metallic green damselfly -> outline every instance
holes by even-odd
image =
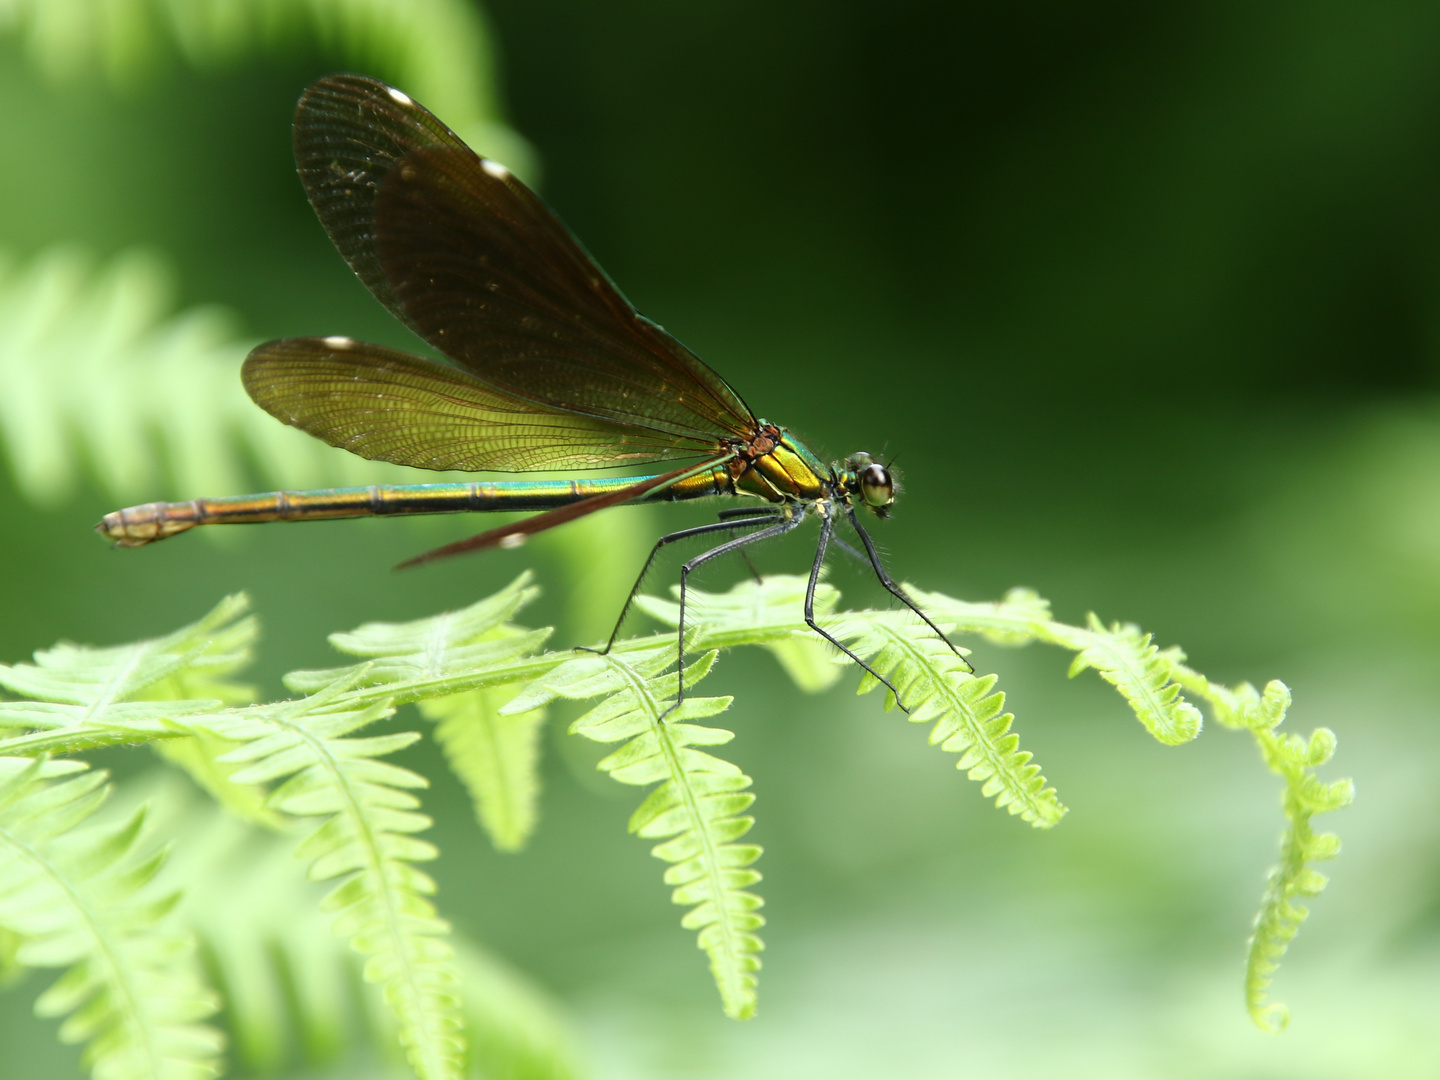
[[[658,540],[644,568],[670,543],[717,533],[731,538],[686,562],[681,569],[678,658],[683,671],[686,592],[690,573],[714,558],[791,531],[813,514],[821,526],[805,599],[805,623],[895,693],[895,687],[815,620],[813,595],[832,540],[868,561],[884,588],[945,636],[887,574],[856,508],[884,517],[897,492],[890,468],[862,453],[828,466],[784,429],[758,418],[726,382],[662,328],[640,315],[547,206],[501,164],[479,157],[435,117],[403,93],[367,77],[335,74],[315,82],[300,98],[294,124],[295,160],[309,200],[336,246],[360,279],[388,309],[451,362],[443,363],[342,337],[284,339],[261,345],[247,356],[241,375],[251,399],[278,419],[362,457],[432,470],[571,472],[683,462],[663,472],[617,478],[369,486],[153,503],[108,513],[96,529],[122,547],[139,547],[201,525],[407,514],[527,510],[541,513],[418,556],[402,566],[482,548],[515,546],[531,535],[611,506],[726,496],[757,500],[751,507],[722,511],[719,521],[678,531]],[[842,519],[858,534],[863,554],[834,535]],[[630,605],[628,599],[604,652],[611,648]]]

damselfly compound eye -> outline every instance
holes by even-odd
[[[873,507],[884,507],[894,501],[894,484],[888,471],[883,465],[871,464],[861,471],[858,478],[861,495],[867,504]]]

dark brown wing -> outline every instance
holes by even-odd
[[[681,440],[672,435],[560,410],[543,409],[495,390],[465,371],[438,362],[344,338],[274,340],[253,350],[244,363],[241,380],[254,401],[278,419],[364,458],[426,469],[480,471],[585,470],[715,454],[715,439]]]
[[[723,380],[663,330],[638,314],[544,203],[500,165],[479,158],[431,114],[400,92],[362,76],[336,75],[315,82],[300,99],[295,122],[296,160],[313,207],[343,256],[379,300],[446,356],[498,390],[544,407],[668,433],[680,440],[750,436],[757,425],[752,412]]]

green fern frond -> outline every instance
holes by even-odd
[[[64,1042],[86,1042],[84,1060],[98,1080],[186,1080],[214,1076],[222,1040],[214,1030],[198,1022],[216,1011],[215,997],[198,981],[193,964],[193,943],[168,916],[177,898],[150,887],[164,857],[140,852],[143,810],[116,828],[78,828],[102,805],[108,790],[103,772],[84,772],[80,762],[53,763],[39,757],[20,766],[12,760],[0,762],[0,924],[20,939],[15,961],[30,967],[68,967],[64,976],[41,995],[35,1010],[42,1016],[66,1016],[59,1033]]]
[[[1283,1006],[1267,1004],[1267,992],[1278,964],[1309,910],[1296,900],[1317,895],[1327,881],[1311,864],[1338,855],[1339,841],[1333,834],[1313,832],[1312,816],[1348,805],[1354,796],[1351,780],[1322,783],[1313,772],[1333,754],[1334,735],[1320,728],[1307,740],[1273,733],[1289,705],[1289,691],[1274,681],[1262,696],[1246,684],[1235,691],[1210,682],[1184,665],[1179,649],[1159,650],[1148,635],[1128,623],[1107,627],[1091,614],[1084,628],[1053,621],[1048,603],[1031,590],[1015,589],[999,603],[975,603],[910,588],[911,597],[943,624],[1011,646],[1039,640],[1076,651],[1071,675],[1092,666],[1119,691],[1150,733],[1161,742],[1176,746],[1198,736],[1202,714],[1181,695],[1184,689],[1210,704],[1223,726],[1250,729],[1269,768],[1285,781],[1286,830],[1279,865],[1272,871],[1249,948],[1245,996],[1253,1018],[1265,1030],[1280,1030],[1288,1016]],[[970,677],[941,643],[927,635],[916,636],[904,618],[876,612],[847,612],[831,627],[900,689],[907,702],[925,700],[912,718],[928,720],[936,708],[944,714],[931,733],[931,742],[962,753],[961,763],[1003,805],[1036,824],[1051,825],[1065,812],[1026,755],[1019,752],[993,676]],[[779,640],[787,633],[805,633],[797,621],[803,578],[783,582],[768,578],[764,587],[744,582],[722,598],[694,591],[697,644],[712,646]],[[649,598],[640,603],[651,615],[675,625],[677,605]],[[817,591],[817,614],[834,610],[834,594]],[[927,658],[953,670],[926,672]],[[862,692],[879,684],[864,675]]]
[[[1174,656],[1162,653],[1151,641],[1151,637],[1132,624],[1113,623],[1108,629],[1092,612],[1084,629],[1051,622],[1049,628],[1051,642],[1076,651],[1069,673],[1072,677],[1091,667],[1120,692],[1145,727],[1157,740],[1168,745],[1180,745],[1198,736],[1203,721],[1200,711],[1182,697],[1180,685],[1172,681]]]
[[[808,579],[791,575],[766,576],[763,583],[743,581],[722,595],[691,589],[686,595],[693,603],[688,616],[707,648],[726,648],[741,644],[757,644],[773,655],[800,689],[811,694],[827,689],[842,677],[843,669],[833,662],[832,650],[797,618],[802,609]],[[636,607],[671,627],[678,624],[678,604],[642,594],[635,599]],[[817,618],[831,614],[839,601],[839,591],[826,582],[818,583],[815,598]]]
[[[504,662],[528,655],[544,643],[551,632],[547,629],[518,634],[501,632],[513,614],[539,594],[528,570],[499,592],[464,609],[406,623],[368,623],[352,631],[329,635],[330,644],[342,653],[363,658],[362,663],[343,668],[292,672],[283,679],[287,688],[299,692],[310,692],[327,687],[342,679],[353,680],[358,686],[380,690],[400,704],[517,680],[528,668],[512,674]],[[498,669],[506,672],[487,681],[484,674]],[[535,673],[554,665],[541,662]]]
[[[1341,846],[1336,834],[1313,831],[1313,816],[1342,809],[1354,800],[1354,781],[1343,779],[1326,784],[1314,772],[1332,758],[1337,740],[1329,728],[1316,728],[1308,739],[1277,733],[1292,701],[1289,688],[1277,680],[1269,682],[1262,694],[1246,682],[1233,690],[1208,681],[1200,674],[1176,662],[1176,679],[1214,707],[1216,718],[1227,727],[1249,730],[1256,739],[1266,766],[1285,781],[1283,805],[1287,821],[1278,864],[1271,869],[1248,948],[1245,983],[1247,1007],[1255,1024],[1268,1032],[1279,1032],[1287,1026],[1290,1012],[1283,1004],[1268,1002],[1269,989],[1282,958],[1310,911],[1300,900],[1316,897],[1329,881],[1312,864],[1337,857]]]
[[[1200,732],[1200,712],[1180,696],[1182,688],[1210,705],[1216,720],[1229,729],[1251,731],[1267,767],[1285,782],[1283,802],[1287,823],[1278,864],[1270,873],[1248,950],[1245,987],[1247,1006],[1253,1021],[1264,1030],[1278,1033],[1289,1021],[1285,1006],[1268,1002],[1268,993],[1279,963],[1309,912],[1298,900],[1319,895],[1328,879],[1311,864],[1338,856],[1341,844],[1334,834],[1313,832],[1313,816],[1345,807],[1353,800],[1353,782],[1346,778],[1327,784],[1317,778],[1314,770],[1331,759],[1336,739],[1327,728],[1316,729],[1308,739],[1276,734],[1291,702],[1289,690],[1279,680],[1268,683],[1262,695],[1247,683],[1233,689],[1212,682],[1183,663],[1184,655],[1177,649],[1160,650],[1136,626],[1117,624],[1108,629],[1092,614],[1085,629],[1049,620],[1047,604],[1032,593],[1009,593],[1003,605],[974,605],[937,594],[911,591],[928,611],[954,623],[959,630],[998,635],[1012,641],[1039,640],[1078,650],[1071,674],[1092,666],[1117,687],[1155,738],[1169,744],[1183,743]],[[1009,607],[1013,598],[1021,601],[1018,608]]]
[[[527,573],[501,592],[462,611],[405,624],[371,624],[330,639],[339,651],[366,658],[363,664],[341,669],[291,673],[285,685],[302,693],[350,678],[359,689],[347,693],[346,700],[356,704],[379,692],[395,700],[423,702],[503,688],[499,696],[512,695],[515,685],[530,684],[497,712],[503,720],[536,712],[557,696],[579,698],[613,695],[574,730],[601,741],[637,738],[601,764],[622,782],[644,784],[665,780],[637,814],[669,796],[689,800],[694,820],[664,833],[636,818],[631,828],[647,838],[682,834],[655,850],[658,857],[679,864],[666,873],[677,903],[694,906],[683,925],[699,931],[728,1011],[737,1017],[753,1014],[755,957],[758,898],[739,890],[759,877],[747,868],[759,850],[715,839],[743,824],[729,839],[737,839],[749,826],[749,820],[717,815],[725,805],[710,797],[732,788],[748,806],[748,780],[735,767],[687,747],[727,741],[730,734],[678,722],[724,709],[730,699],[691,699],[661,726],[656,719],[675,692],[675,677],[660,674],[673,662],[674,644],[668,637],[621,645],[606,659],[565,653],[531,656],[549,631],[519,631],[507,622],[535,593]],[[597,726],[603,709],[625,712],[631,724],[651,723],[659,746],[657,761],[631,769],[625,763],[644,743],[641,729],[610,737],[618,725]],[[528,760],[507,769],[504,784],[518,792],[535,784]],[[516,762],[491,756],[486,769],[505,769]],[[709,660],[687,675],[687,683],[708,671]],[[699,855],[680,854],[692,842],[705,848]],[[652,776],[646,771],[663,763],[670,771]]]
[[[546,717],[544,708],[505,716],[498,711],[514,697],[520,688],[514,684],[423,701],[419,705],[422,715],[436,722],[435,735],[451,768],[469,792],[478,822],[486,831],[497,850],[512,852],[522,850],[534,829],[537,818],[539,739]]]
[[[16,780],[22,774],[30,775],[32,779],[47,780],[84,772],[91,777],[103,775],[98,772],[86,772],[90,766],[83,762],[65,759],[38,758],[22,756],[0,756],[0,785]]]
[[[27,702],[0,702],[0,728],[24,728],[27,734],[0,741],[8,753],[71,752],[112,743],[155,740],[156,752],[181,768],[234,813],[270,827],[279,827],[280,819],[264,805],[265,793],[254,786],[235,784],[219,759],[232,746],[203,733],[181,735],[181,718],[254,697],[251,688],[233,682],[230,677],[249,662],[259,627],[253,617],[243,616],[249,600],[242,594],[229,597],[200,620],[165,637],[104,650],[63,644],[35,654],[35,664],[0,665],[0,685],[35,700]]]
[[[0,665],[0,685],[27,696],[68,703],[80,711],[77,717],[92,720],[113,705],[159,689],[161,700],[175,700],[170,691],[183,680],[186,672],[195,672],[197,682],[206,682],[204,676],[217,671],[228,674],[249,659],[249,649],[257,630],[253,617],[240,618],[249,605],[243,593],[227,597],[200,620],[162,637],[111,648],[93,648],[62,643],[34,654],[35,664]]]
[[[670,711],[679,684],[675,673],[661,674],[674,663],[674,643],[662,640],[637,648],[617,648],[607,655],[577,656],[536,681],[501,712],[516,713],[539,707],[558,696],[578,700],[604,696],[605,700],[578,719],[569,730],[601,743],[625,743],[597,765],[622,784],[657,785],[630,818],[629,830],[646,839],[668,839],[651,849],[654,856],[671,864],[663,879],[674,888],[672,902],[692,908],[681,921],[685,928],[698,931],[698,944],[706,953],[727,1015],[740,1020],[754,1015],[756,976],[762,944],[755,932],[765,922],[758,912],[763,900],[746,889],[762,876],[751,867],[762,851],[757,845],[735,843],[750,830],[754,819],[742,814],[753,802],[750,778],[732,764],[696,748],[721,745],[734,738],[731,732],[688,722],[725,711],[732,697],[687,698]],[[711,650],[684,670],[687,691],[708,673],[717,654]]]
[[[913,598],[931,615],[954,626],[957,632],[977,632],[1006,644],[1021,644],[1038,639],[1076,652],[1069,672],[1072,677],[1091,667],[1120,692],[1150,734],[1166,745],[1178,745],[1195,739],[1202,725],[1201,713],[1181,695],[1181,686],[1174,680],[1174,666],[1184,655],[1162,651],[1136,625],[1117,623],[1107,628],[1094,614],[1089,615],[1086,627],[1071,626],[1049,618],[1049,604],[1030,590],[1012,590],[1001,604],[976,604],[917,589],[909,589]]]
[[[151,809],[147,819],[173,842],[174,852],[164,871],[164,879],[189,883],[175,916],[198,935],[213,981],[225,998],[224,1023],[230,1035],[236,1071],[251,1075],[334,1070],[367,1044],[384,1061],[396,1057],[396,1028],[379,987],[363,982],[357,955],[329,930],[320,903],[326,888],[296,875],[292,839],[248,826],[200,800],[193,788],[166,772],[136,781]],[[460,978],[469,1058],[466,1076],[569,1080],[577,1075],[573,1040],[560,1008],[522,975],[473,944],[455,938],[455,966]]]
[[[213,805],[206,805],[194,790],[169,771],[153,772],[132,782],[128,791],[140,790],[150,808],[149,819],[173,846],[163,877],[186,885],[175,916],[197,935],[210,979],[225,1001],[221,1020],[230,1040],[233,1068],[246,1074],[274,1074],[304,1062],[329,1063],[342,1056],[355,1039],[354,984],[359,983],[357,957],[345,941],[330,932],[328,917],[319,909],[326,889],[297,872],[294,836],[259,829]]]
[[[186,734],[180,719],[212,711],[238,692],[223,679],[247,660],[257,629],[253,617],[242,617],[249,600],[241,593],[226,598],[203,618],[169,635],[123,646],[95,648],[63,644],[35,653],[33,664],[0,665],[0,686],[33,700],[0,701],[0,729],[19,729],[24,733],[0,740],[0,754],[32,756],[43,752],[72,752],[124,742],[144,742]],[[214,698],[185,699],[171,696],[189,686],[218,695]]]
[[[982,785],[982,793],[1037,827],[1050,827],[1066,813],[1028,753],[1018,749],[1018,736],[1009,730],[1014,716],[1003,712],[1004,694],[994,691],[996,677],[976,678],[946,644],[930,634],[916,634],[913,616],[871,611],[833,613],[840,595],[834,587],[821,582],[815,594],[815,615],[900,690],[915,723],[935,722],[929,742],[962,756],[956,766]],[[745,580],[723,595],[689,590],[698,646],[713,648],[758,643],[769,647],[803,641],[811,648],[824,647],[802,619],[806,577],[776,574],[759,583]],[[655,618],[676,625],[678,605],[647,596],[636,603]],[[1037,606],[1032,602],[1022,609],[1017,601],[1011,616],[1032,617]],[[880,684],[862,672],[859,690],[862,694]],[[992,614],[994,605],[966,605]]]
[[[1047,828],[1057,824],[1066,812],[1028,751],[1019,750],[1019,735],[1011,731],[1014,715],[1004,711],[1005,693],[995,690],[997,675],[974,675],[948,644],[929,633],[917,634],[915,620],[907,613],[851,613],[839,627],[839,635],[879,673],[889,679],[910,709],[909,721],[917,723],[935,722],[929,736],[930,744],[961,755],[956,767],[981,784],[982,795],[995,798],[996,804],[1037,827]],[[866,693],[880,684],[866,672],[861,678],[859,692]]]
[[[692,698],[668,714],[676,689],[673,634],[618,643],[608,656],[538,653],[547,633],[514,627],[508,620],[535,594],[526,574],[498,594],[459,612],[405,624],[370,624],[331,640],[361,664],[289,675],[287,685],[312,697],[278,705],[223,708],[220,700],[145,701],[150,694],[182,695],[207,684],[221,694],[249,646],[250,624],[233,622],[243,603],[232,599],[199,623],[162,639],[109,650],[61,646],[0,672],[0,685],[41,700],[0,702],[0,722],[23,732],[0,742],[0,753],[37,755],[49,750],[205,736],[244,745],[214,759],[218,764],[250,763],[224,782],[259,786],[289,775],[267,804],[276,814],[328,819],[304,847],[316,879],[346,878],[332,895],[340,929],[369,959],[368,974],[383,981],[421,1075],[449,1075],[459,1057],[453,971],[442,936],[446,929],[423,898],[434,886],[413,864],[434,851],[411,835],[428,824],[410,792],[422,778],[373,759],[409,744],[416,736],[350,737],[403,702],[420,702],[447,725],[470,707],[463,696],[486,691],[498,718],[531,712],[558,698],[606,697],[572,728],[598,742],[624,742],[600,766],[623,783],[659,784],[631,819],[631,830],[662,842],[653,853],[672,864],[666,876],[709,958],[728,1013],[743,1017],[753,1012],[760,900],[744,890],[759,877],[750,867],[760,849],[736,842],[749,830],[750,780],[734,766],[696,748],[728,742],[731,733],[686,722],[725,710],[729,698]],[[974,604],[911,590],[940,624],[1012,644],[1036,639],[1076,650],[1076,669],[1094,665],[1127,698],[1160,741],[1175,742],[1199,729],[1198,712],[1180,696],[1182,689],[1210,705],[1222,726],[1252,731],[1268,766],[1285,780],[1288,829],[1250,947],[1246,995],[1257,1023],[1272,1030],[1284,1025],[1284,1009],[1265,1000],[1277,964],[1307,913],[1298,900],[1317,894],[1326,880],[1312,865],[1339,852],[1336,837],[1312,831],[1312,816],[1349,804],[1351,782],[1321,783],[1313,773],[1333,754],[1334,735],[1321,728],[1308,741],[1276,733],[1290,702],[1284,684],[1228,689],[1187,668],[1178,649],[1159,650],[1134,626],[1070,627],[1050,619],[1043,599],[1018,590],[997,604]],[[918,721],[935,721],[930,741],[961,755],[959,763],[999,804],[1039,825],[1053,824],[1065,811],[1017,742],[993,676],[976,677],[938,637],[916,632],[913,617],[903,612],[835,612],[835,590],[824,586],[816,605],[832,630],[897,686]],[[718,647],[785,644],[809,633],[801,617],[804,579],[780,578],[740,585],[721,597],[694,591],[691,648],[709,650],[687,670],[687,688],[707,674]],[[515,792],[533,784],[533,758],[468,747]],[[645,597],[639,606],[673,625],[676,605]],[[861,691],[879,684],[865,675]]]
[[[251,616],[226,625],[212,617],[211,625],[196,624],[200,634],[209,631],[205,651],[160,680],[142,689],[136,696],[148,701],[178,701],[211,699],[230,704],[242,704],[255,700],[254,687],[235,682],[232,677],[250,663],[254,641],[258,636],[258,623]],[[236,767],[223,764],[220,759],[235,745],[203,732],[154,742],[154,750],[163,758],[185,771],[192,780],[234,815],[271,829],[285,828],[285,820],[266,805],[268,792],[258,785],[238,784],[230,778]],[[248,605],[243,596],[235,598]]]
[[[502,716],[497,710],[515,696],[523,679],[477,685],[460,693],[445,693],[446,682],[458,675],[474,676],[495,670],[506,661],[526,658],[542,645],[551,631],[525,631],[507,624],[512,615],[539,594],[528,572],[499,593],[462,610],[404,624],[370,623],[352,632],[332,635],[329,641],[339,651],[366,659],[360,667],[292,673],[285,682],[294,691],[314,690],[355,674],[363,684],[418,702],[423,715],[437,722],[436,735],[451,767],[471,794],[477,817],[499,850],[520,850],[533,828],[538,790],[538,733],[544,719],[543,709]]]
[[[324,822],[300,845],[296,856],[310,860],[309,875],[315,881],[341,880],[325,899],[324,909],[335,914],[334,930],[366,958],[365,979],[380,984],[400,1026],[400,1040],[421,1080],[455,1080],[463,1071],[464,1044],[452,952],[445,938],[449,928],[425,897],[435,891],[434,881],[413,864],[435,858],[435,847],[413,836],[431,825],[411,791],[428,785],[423,776],[377,759],[413,743],[420,735],[407,732],[355,738],[353,733],[393,713],[386,702],[361,709],[346,709],[335,702],[361,672],[303,700],[241,710],[213,719],[217,735],[244,744],[224,758],[245,766],[231,778],[237,783],[266,783],[286,778],[269,798],[273,809],[293,817],[322,817]]]

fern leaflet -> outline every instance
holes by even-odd
[[[671,864],[664,877],[676,905],[691,906],[681,925],[699,932],[698,944],[707,954],[727,1015],[740,1020],[754,1015],[756,976],[762,944],[755,932],[763,923],[760,898],[746,889],[761,879],[752,866],[762,851],[757,845],[735,843],[752,827],[753,819],[742,814],[753,802],[749,778],[733,765],[698,748],[730,742],[734,733],[687,722],[723,712],[733,699],[687,697],[679,707],[671,709],[678,684],[676,673],[662,674],[673,662],[674,642],[661,640],[638,649],[625,648],[574,658],[535,682],[501,712],[522,712],[542,705],[558,696],[572,699],[607,698],[572,724],[571,731],[601,743],[625,742],[597,766],[621,783],[640,785],[659,783],[630,818],[629,830],[646,839],[670,838],[651,849],[656,857]],[[707,674],[717,654],[711,650],[684,670],[687,690]]]
[[[1003,712],[1004,694],[994,691],[996,676],[974,677],[947,645],[928,634],[916,635],[912,621],[905,616],[872,612],[848,612],[832,619],[831,630],[899,688],[912,710],[910,720],[919,723],[934,721],[929,742],[962,756],[956,766],[982,784],[982,793],[1039,828],[1056,824],[1065,811],[1027,752],[1018,750],[1018,736],[1009,730],[1014,716]],[[784,644],[795,641],[816,642],[816,637],[801,618],[806,578],[778,574],[759,583],[746,580],[722,596],[691,589],[688,593],[698,626],[696,643],[711,648],[741,643]],[[678,605],[642,597],[636,602],[651,615],[675,626],[678,619]],[[832,616],[840,593],[823,582],[815,594],[816,618]],[[869,675],[861,675],[860,693],[879,685]]]
[[[1333,755],[1336,737],[1326,728],[1317,728],[1308,739],[1276,733],[1291,703],[1290,691],[1279,680],[1268,683],[1262,695],[1247,683],[1233,689],[1212,682],[1185,665],[1179,649],[1160,650],[1136,627],[1117,623],[1108,629],[1092,614],[1085,629],[1051,621],[1047,605],[1031,592],[1015,590],[1000,605],[976,605],[935,594],[915,593],[928,608],[954,621],[959,629],[977,631],[1011,644],[1039,640],[1079,650],[1070,674],[1093,666],[1120,691],[1150,732],[1163,743],[1178,744],[1199,734],[1200,713],[1179,695],[1183,688],[1208,703],[1222,726],[1251,731],[1268,768],[1285,781],[1284,806],[1287,824],[1278,865],[1271,871],[1248,949],[1245,988],[1247,1005],[1253,1022],[1265,1031],[1278,1032],[1288,1023],[1288,1010],[1281,1004],[1268,1002],[1268,992],[1280,961],[1309,912],[1298,900],[1318,895],[1328,880],[1310,864],[1336,857],[1341,847],[1335,834],[1313,832],[1313,815],[1343,808],[1353,800],[1353,783],[1348,778],[1325,784],[1313,772]]]
[[[1172,681],[1174,661],[1184,656],[1164,655],[1151,641],[1151,637],[1132,624],[1113,623],[1108,629],[1092,612],[1084,629],[1049,623],[1049,641],[1077,651],[1069,672],[1072,677],[1091,667],[1119,691],[1152,736],[1168,745],[1177,745],[1193,740],[1199,733],[1202,721],[1201,712],[1181,696],[1179,685]]]
[[[452,768],[471,794],[477,817],[500,850],[519,850],[533,828],[538,782],[538,732],[544,718],[542,710],[502,715],[497,710],[514,696],[524,678],[495,679],[492,674],[507,661],[521,660],[524,674],[532,677],[537,669],[524,661],[548,638],[549,630],[525,631],[507,624],[516,611],[539,594],[527,572],[504,590],[465,609],[404,624],[373,623],[329,638],[339,651],[366,659],[360,667],[293,673],[285,681],[292,690],[312,690],[353,675],[368,687],[419,704],[423,715],[437,722],[436,735]],[[458,676],[468,677],[468,687],[446,692]],[[558,656],[537,668],[543,671],[560,660]]]
[[[469,792],[477,819],[499,851],[522,850],[534,829],[537,815],[539,736],[546,717],[543,708],[508,716],[499,711],[519,691],[516,685],[474,690],[418,703],[423,716],[436,722],[435,739],[441,745],[450,766]]]
[[[946,643],[929,634],[916,635],[914,620],[907,615],[876,613],[841,624],[839,635],[878,672],[893,683],[911,709],[909,720],[916,723],[935,722],[929,736],[930,744],[961,755],[955,766],[981,785],[982,795],[995,798],[996,804],[1037,827],[1047,828],[1057,824],[1066,811],[1028,752],[1019,750],[1019,736],[1010,730],[1014,716],[1004,711],[1005,693],[995,690],[997,675],[973,675]],[[859,692],[866,693],[881,684],[866,672],[861,678]]]
[[[319,903],[326,888],[296,875],[292,839],[254,828],[203,802],[193,788],[167,773],[141,783],[150,810],[147,820],[172,839],[175,852],[165,868],[166,877],[190,882],[175,917],[193,928],[204,948],[209,968],[226,999],[225,1015],[238,1073],[267,1075],[334,1068],[353,1057],[358,1042],[368,1042],[382,1060],[395,1057],[396,1029],[380,987],[363,982],[356,954],[329,930]],[[457,937],[454,941],[470,1062],[466,1076],[502,1077],[567,1080],[578,1075],[561,1010],[523,976],[471,943]]]
[[[210,719],[217,735],[244,744],[224,757],[246,765],[231,778],[238,783],[265,783],[288,777],[269,797],[275,810],[297,817],[321,817],[325,821],[300,845],[296,855],[310,860],[309,876],[316,881],[341,880],[325,899],[324,908],[336,914],[334,929],[366,957],[365,978],[384,987],[385,997],[400,1023],[400,1040],[421,1080],[453,1080],[461,1075],[464,1049],[451,949],[443,938],[449,928],[425,897],[435,891],[434,881],[412,864],[436,857],[435,847],[413,836],[431,825],[411,791],[428,785],[423,776],[376,759],[409,745],[421,736],[412,732],[353,738],[353,733],[389,715],[394,711],[384,702],[361,709],[337,707],[336,698],[350,686],[342,680],[303,700],[253,707]]]
[[[33,664],[0,665],[0,686],[34,700],[0,701],[0,729],[20,729],[25,733],[0,741],[0,753],[29,756],[47,752],[70,752],[127,742],[143,742],[186,734],[180,719],[214,711],[233,690],[224,688],[223,677],[246,660],[257,629],[252,617],[241,618],[249,603],[243,595],[227,597],[203,618],[167,636],[105,649],[61,644],[35,654]],[[186,687],[218,695],[210,698],[178,698],[172,695]]]
[[[140,853],[143,809],[116,828],[79,828],[102,804],[109,790],[104,772],[85,772],[82,763],[0,758],[0,925],[19,938],[14,960],[21,965],[69,968],[36,1002],[38,1014],[66,1017],[59,1034],[64,1042],[86,1042],[84,1058],[98,1080],[192,1080],[215,1075],[221,1039],[214,1030],[198,1022],[216,1010],[215,997],[198,982],[193,963],[193,942],[168,916],[178,898],[150,887],[164,857]]]
[[[1047,603],[1028,590],[1012,590],[1002,604],[986,605],[959,601],[941,594],[910,590],[923,608],[949,621],[961,632],[979,632],[1007,644],[1021,644],[1038,639],[1076,652],[1069,672],[1072,677],[1091,667],[1120,692],[1150,734],[1166,745],[1178,745],[1195,739],[1202,724],[1201,712],[1181,696],[1181,688],[1174,678],[1174,666],[1184,655],[1162,651],[1135,625],[1116,623],[1108,628],[1092,613],[1083,628],[1051,620]]]
[[[1335,858],[1340,852],[1340,839],[1333,833],[1315,833],[1311,823],[1315,815],[1345,808],[1354,800],[1354,784],[1347,778],[1324,784],[1314,772],[1331,759],[1337,743],[1332,731],[1319,727],[1307,738],[1277,733],[1293,699],[1287,686],[1277,680],[1269,682],[1262,693],[1246,682],[1233,690],[1208,681],[1200,674],[1176,662],[1175,679],[1212,705],[1217,719],[1228,728],[1249,730],[1256,740],[1266,766],[1285,781],[1283,807],[1287,822],[1278,864],[1270,871],[1253,935],[1248,943],[1245,987],[1247,1008],[1254,1023],[1266,1031],[1280,1032],[1288,1025],[1289,1011],[1283,1004],[1268,1002],[1269,987],[1286,951],[1310,912],[1300,900],[1320,894],[1329,879],[1311,864]]]

